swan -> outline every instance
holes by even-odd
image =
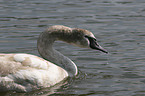
[[[53,48],[53,44],[54,42],[59,40],[77,46],[85,48],[90,48],[94,49],[99,50],[105,53],[109,53],[98,44],[94,35],[89,31],[84,29],[76,28],[72,28],[61,25],[54,25],[52,26],[51,26],[43,32],[40,35],[37,42],[37,47],[40,54],[43,58],[34,55],[22,53],[18,53],[14,54],[15,53],[8,54],[0,53],[0,91],[3,92],[8,91],[25,92],[29,92],[37,89],[49,87],[54,85],[60,82],[68,77],[72,77],[78,74],[78,70],[77,67],[73,61],[72,61],[67,57],[63,55],[54,49]]]

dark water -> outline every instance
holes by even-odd
[[[57,25],[59,24],[68,26],[73,27],[83,28],[89,30],[94,33],[97,38],[99,43],[106,49],[111,53],[106,55],[97,51],[92,50],[88,49],[83,49],[59,42],[55,44],[55,48],[65,55],[72,59],[77,65],[80,71],[80,75],[75,78],[70,78],[66,81],[61,83],[58,85],[51,88],[42,89],[34,92],[26,93],[16,93],[14,92],[0,93],[0,96],[31,96],[35,95],[46,96],[50,94],[53,96],[145,96],[145,32],[145,0],[0,0],[0,53],[10,53],[8,52],[16,53],[21,52],[34,54],[39,56],[36,46],[36,42],[38,35],[50,25]]]

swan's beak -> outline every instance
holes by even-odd
[[[108,51],[106,50],[97,43],[97,41],[93,40],[90,42],[90,47],[93,49],[95,49],[103,52],[107,54],[108,54]]]
[[[96,38],[88,36],[85,36],[87,39],[88,37],[89,43],[90,48],[98,50],[103,52],[107,54],[110,53],[98,44]]]

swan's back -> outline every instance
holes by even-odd
[[[27,54],[0,54],[0,91],[4,91],[15,90],[19,92],[26,92],[30,91],[43,87],[50,87],[50,86],[55,84],[61,81],[66,77],[68,76],[67,72],[63,69],[39,57],[33,55]]]

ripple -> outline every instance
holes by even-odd
[[[7,1],[1,0],[0,3],[0,52],[8,53],[11,52],[16,53],[21,52],[34,54],[39,55],[37,51],[36,42],[39,34],[46,29],[49,25],[64,25],[72,27],[82,28],[87,29],[94,33],[100,45],[101,45],[111,53],[108,55],[103,54],[95,50],[84,48],[83,49],[69,45],[59,42],[55,42],[55,49],[59,51],[65,55],[69,57],[77,64],[79,71],[79,76],[72,78],[68,78],[65,83],[57,87],[50,89],[48,88],[36,91],[36,93],[16,93],[14,92],[0,93],[0,95],[12,96],[13,95],[17,96],[22,95],[30,96],[35,95],[41,95],[62,96],[66,95],[71,96],[85,96],[89,95],[96,96],[136,96],[140,95],[144,96],[144,90],[145,76],[144,78],[145,70],[145,63],[144,65],[145,56],[144,52],[145,42],[144,35],[145,25],[144,21],[145,1],[143,0],[128,0],[130,1],[122,0],[72,0],[74,1],[66,0],[23,0]]]

